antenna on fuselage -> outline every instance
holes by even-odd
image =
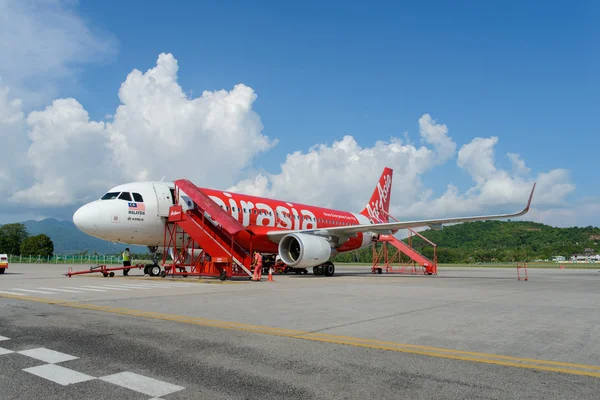
[[[165,176],[163,176],[160,181],[161,182],[163,182],[165,178]]]

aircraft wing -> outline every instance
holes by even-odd
[[[439,226],[445,224],[509,218],[517,217],[526,214],[529,210],[535,188],[534,184],[526,206],[522,211],[510,214],[504,214],[451,218],[441,219],[421,220],[401,222],[356,225],[350,226],[340,226],[318,229],[287,231],[271,231],[267,233],[268,237],[273,241],[278,242],[286,235],[290,233],[310,233],[318,235],[349,237],[360,232],[370,232],[382,234],[390,234],[394,231],[402,229],[429,226]]]

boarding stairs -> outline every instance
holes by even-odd
[[[165,270],[161,275],[205,276],[218,277],[222,280],[236,276],[252,276],[251,266],[252,262],[251,252],[247,252],[236,240],[237,234],[245,232],[245,227],[223,210],[206,195],[190,182],[186,180],[176,180],[175,185],[175,205],[171,205],[165,231],[163,258],[163,265]],[[179,201],[182,191],[193,204],[184,207]],[[176,249],[173,253],[176,257],[171,263],[167,263],[167,249]]]
[[[416,274],[420,272],[429,275],[437,274],[437,245],[427,239],[412,229],[408,228],[410,234],[409,239],[409,245],[391,235],[387,235],[383,234],[379,235],[373,245],[373,257],[372,274],[381,274],[385,270],[386,273],[407,273]],[[429,244],[433,246],[434,259],[431,260],[422,254],[416,251],[412,246],[412,238],[414,234],[419,237]],[[401,254],[407,256],[412,262],[404,264],[401,261]],[[390,252],[388,245],[397,250]]]

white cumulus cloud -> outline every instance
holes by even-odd
[[[427,113],[419,120],[421,140],[426,144],[420,147],[404,143],[401,139],[393,138],[388,142],[378,141],[371,147],[361,147],[352,136],[348,135],[330,145],[322,144],[313,146],[305,153],[298,151],[288,155],[279,173],[262,175],[255,179],[246,179],[231,187],[231,191],[244,191],[330,207],[338,207],[359,211],[366,205],[384,167],[394,168],[392,198],[402,202],[418,200],[423,188],[421,176],[434,167],[436,163],[442,163],[451,158],[457,145],[449,138],[446,126],[437,124]]]
[[[216,186],[233,183],[241,170],[248,166],[256,155],[271,148],[276,142],[262,134],[263,127],[260,118],[252,108],[257,96],[252,89],[240,83],[230,90],[206,91],[198,98],[189,98],[177,82],[177,60],[170,54],[160,54],[155,66],[144,73],[138,70],[131,71],[119,91],[120,104],[110,122],[92,121],[83,106],[73,98],[58,99],[45,109],[31,112],[26,119],[26,130],[30,144],[24,153],[33,181],[19,188],[10,198],[11,203],[51,206],[72,205],[86,200],[113,185],[127,181],[188,178],[200,186]],[[16,135],[23,126],[23,117],[18,101],[8,99],[5,91],[0,93],[0,104],[6,104],[0,112],[0,123],[16,125],[8,136]]]
[[[263,127],[259,116],[252,108],[257,96],[251,88],[242,84],[237,85],[230,91],[223,90],[212,92],[206,91],[198,98],[188,98],[177,81],[178,62],[171,54],[160,54],[155,67],[143,73],[137,70],[131,72],[119,90],[120,105],[114,114],[113,121],[107,124],[110,151],[114,154],[115,167],[122,168],[124,178],[132,180],[159,179],[163,176],[173,179],[180,178],[182,173],[204,185],[208,184],[217,185],[224,181],[229,181],[258,154],[272,147],[276,143],[262,134]]]

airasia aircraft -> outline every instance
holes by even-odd
[[[507,214],[399,222],[389,222],[388,215],[392,183],[392,169],[385,168],[369,201],[362,211],[355,213],[205,188],[198,188],[220,207],[253,233],[252,249],[261,253],[279,254],[283,262],[290,268],[305,270],[312,267],[315,274],[330,276],[334,274],[335,268],[329,259],[338,253],[357,250],[372,244],[379,234],[392,234],[402,229],[428,226],[433,229],[441,229],[443,224],[516,217],[528,213],[535,188],[534,184],[526,208],[517,213]],[[147,272],[154,276],[160,274],[156,253],[159,246],[163,245],[165,224],[169,215],[169,208],[175,204],[174,183],[160,182],[134,182],[113,187],[99,199],[82,206],[73,214],[73,223],[82,231],[92,236],[114,242],[146,246],[154,256],[154,266]],[[194,203],[182,192],[178,202],[185,209],[193,208]],[[169,249],[170,256],[174,258],[174,249]],[[239,243],[248,250],[248,243]],[[189,258],[198,254],[188,254]]]

